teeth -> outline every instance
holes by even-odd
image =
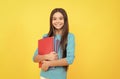
[[[60,24],[55,24],[58,25],[62,25]]]
[[[60,25],[62,24],[58,24],[56,25]]]

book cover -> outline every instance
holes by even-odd
[[[41,55],[48,54],[53,51],[54,51],[54,37],[48,37],[38,40],[38,54]],[[39,66],[40,68],[42,64],[42,63],[40,61]]]

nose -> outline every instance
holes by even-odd
[[[57,18],[56,23],[59,23],[61,21],[58,19]]]

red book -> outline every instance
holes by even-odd
[[[48,54],[53,51],[54,51],[54,37],[48,37],[38,40],[38,54],[41,55]],[[41,67],[42,63],[40,61],[39,65],[39,69]]]

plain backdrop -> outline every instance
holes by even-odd
[[[67,79],[120,79],[120,24],[120,1],[118,0],[1,0],[0,3],[0,79],[39,79],[39,75],[40,69],[38,68],[38,64],[32,61],[32,57],[37,47],[37,43],[39,38],[41,38],[43,34],[47,33],[49,29],[49,19],[51,11],[55,8],[64,8],[67,12],[69,20],[69,24],[70,32],[75,34],[75,38],[76,45],[75,54],[75,58],[74,62],[70,67],[68,73]]]

